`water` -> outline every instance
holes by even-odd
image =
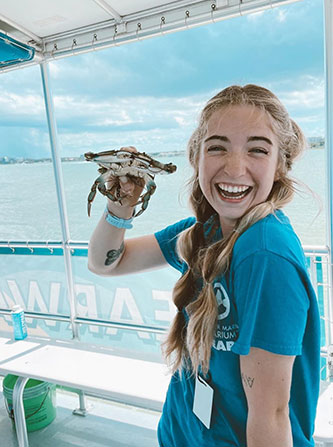
[[[0,165],[1,211],[0,240],[11,241],[34,241],[38,240],[53,241],[61,239],[61,230],[52,163]],[[297,194],[292,202],[285,209],[304,245],[322,245],[326,244],[325,201],[326,180],[325,159],[325,150],[313,149],[307,151],[301,160],[296,163],[293,172],[293,176],[310,187],[318,197],[314,197],[311,193]],[[134,220],[134,228],[128,231],[129,237],[142,235],[156,231],[167,225],[191,214],[187,206],[187,198],[185,184],[191,173],[184,156],[165,157],[158,157],[163,163],[172,162],[178,166],[177,172],[171,175],[160,175],[156,177],[157,189],[151,200],[148,209],[139,217]],[[84,162],[62,163],[67,209],[71,240],[88,241],[105,207],[105,199],[98,193],[92,206],[91,217],[87,217],[87,196],[94,181],[98,174],[95,164]]]

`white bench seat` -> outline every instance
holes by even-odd
[[[0,338],[0,375],[14,374],[20,377],[14,389],[13,398],[14,411],[19,447],[27,447],[28,443],[22,402],[24,386],[28,378],[32,378],[82,390],[87,393],[136,406],[157,410],[161,411],[170,378],[166,368],[163,364],[123,357],[115,355],[110,348],[89,345],[74,341],[59,341],[44,339],[26,339],[22,341],[16,341],[6,338]]]

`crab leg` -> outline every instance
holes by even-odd
[[[96,191],[99,180],[99,177],[94,183],[91,188],[91,190],[88,196],[87,207],[88,216],[90,217],[91,206],[94,199],[96,195]]]
[[[151,197],[155,191],[156,189],[156,185],[155,183],[152,179],[148,181],[146,185],[147,191],[142,197],[140,201],[137,204],[142,203],[141,209],[136,213],[134,217],[136,217],[140,215],[147,209],[149,201]]]

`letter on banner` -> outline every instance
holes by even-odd
[[[49,301],[50,302],[46,303],[41,292],[37,281],[29,281],[29,288],[28,301],[27,308],[37,312],[39,311],[46,314],[51,313],[57,314],[58,310],[60,290],[61,283],[51,283],[50,288],[50,294]],[[55,321],[45,319],[44,321],[47,326],[56,326],[57,322]]]
[[[7,280],[7,283],[10,290],[12,294],[13,298],[12,298],[3,291],[1,295],[1,300],[3,300],[5,304],[4,308],[8,308],[10,309],[12,308],[14,304],[20,304],[25,310],[26,306],[26,305],[23,299],[18,286],[15,280]],[[5,317],[5,320],[8,321],[8,317]],[[10,316],[9,319],[11,318]]]
[[[154,300],[166,301],[168,310],[155,310],[155,318],[156,320],[165,321],[169,323],[171,322],[174,317],[176,313],[176,306],[173,304],[172,299],[172,292],[168,291],[152,290],[152,296]],[[156,339],[161,341],[165,337],[161,334],[156,334]]]
[[[111,320],[121,321],[125,323],[143,324],[144,322],[135,301],[133,296],[129,288],[116,288],[115,295],[110,317]],[[123,313],[125,305],[132,319],[125,319],[121,317]],[[150,335],[147,333],[138,331],[138,336],[143,339],[149,339]],[[107,328],[106,333],[114,335],[117,334],[118,329],[114,328]]]
[[[10,309],[12,308],[14,304],[20,304],[25,310],[26,306],[26,305],[21,294],[18,286],[15,280],[7,280],[7,283],[10,290],[12,294],[13,298],[12,298],[3,291],[1,296],[4,300],[6,303],[5,308],[9,308]],[[8,321],[8,318],[5,317],[5,320]],[[9,317],[10,320],[12,318],[10,317]]]
[[[25,310],[26,306],[26,305],[23,299],[17,284],[15,280],[7,280],[7,283],[13,297],[13,301],[5,292],[4,295],[6,300],[7,298],[9,306],[11,307],[15,304],[20,304]]]
[[[96,297],[95,286],[86,284],[75,284],[75,291],[77,300],[76,305],[77,312],[80,317],[85,317],[85,316],[96,319],[98,318],[97,311]],[[89,325],[89,331],[93,333],[99,333],[99,328],[93,325]],[[84,305],[79,301],[78,297],[80,294],[84,294],[86,298],[85,300],[86,304]]]
[[[3,309],[10,308],[14,305],[9,303],[13,302],[3,291],[3,294],[0,290],[0,307],[5,308]],[[11,316],[5,315],[3,315],[2,318],[7,322],[11,322]],[[5,299],[6,297],[7,299],[7,300]]]

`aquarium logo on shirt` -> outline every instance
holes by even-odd
[[[229,351],[238,337],[239,332],[239,328],[238,324],[233,321],[232,322],[234,313],[231,310],[231,302],[226,290],[220,282],[216,282],[214,285],[214,290],[218,306],[218,319],[213,346],[216,350]]]

